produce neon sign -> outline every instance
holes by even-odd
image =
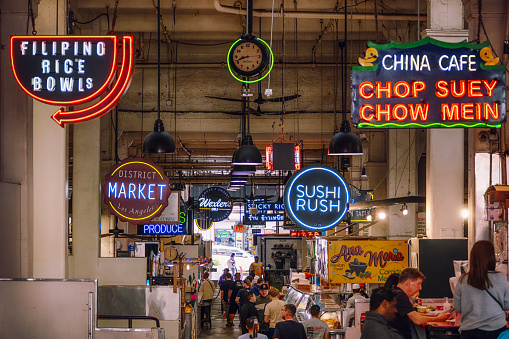
[[[108,207],[111,213],[119,217],[120,220],[136,224],[140,224],[148,222],[153,218],[158,217],[168,205],[168,198],[171,193],[169,186],[169,179],[160,167],[155,165],[151,160],[147,160],[136,157],[134,158],[127,158],[112,168],[111,172],[106,175],[104,184],[102,188],[105,203]]]
[[[497,65],[498,58],[493,57],[488,41],[481,44],[459,43],[447,43],[428,38],[413,43],[401,44],[393,42],[384,45],[380,45],[369,42],[365,58],[359,58],[360,65],[352,68],[352,121],[360,128],[386,128],[403,127],[407,128],[440,127],[498,127],[506,120],[505,95],[505,66]]]
[[[102,36],[71,36],[11,36],[11,65],[15,79],[21,88],[29,95],[35,99],[48,104],[57,105],[73,106],[90,102],[107,92],[100,100],[85,108],[77,110],[70,109],[66,111],[63,107],[53,114],[52,118],[60,125],[81,122],[102,116],[111,110],[118,102],[129,86],[131,76],[133,69],[133,58],[134,45],[132,36],[124,36],[122,40],[122,60],[120,70],[116,76],[118,54],[117,37],[112,35]]]

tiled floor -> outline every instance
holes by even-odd
[[[203,339],[209,339],[232,338],[236,338],[242,334],[239,325],[239,319],[237,313],[234,320],[234,326],[228,327],[226,325],[226,319],[222,318],[220,297],[213,301],[211,312],[212,325],[210,328],[208,324],[204,324],[198,338]],[[217,289],[214,295],[217,295],[218,291]]]

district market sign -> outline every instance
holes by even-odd
[[[106,176],[102,191],[104,195],[104,201],[111,213],[119,217],[120,220],[137,224],[147,223],[152,219],[159,216],[168,205],[168,199],[171,193],[169,186],[169,179],[164,173],[164,171],[151,160],[135,157],[125,159],[120,163],[112,167],[111,171]]]
[[[295,173],[290,179],[285,187],[284,198],[285,209],[288,215],[296,225],[314,231],[325,231],[338,225],[346,214],[347,210],[347,204],[349,200],[349,190],[345,179],[338,173],[332,169],[327,167],[316,166],[303,169]]]
[[[489,41],[479,44],[472,44],[465,41],[458,43],[446,43],[428,37],[418,41],[404,44],[393,42],[386,44],[367,43],[368,48],[365,52],[365,58],[359,58],[359,66],[354,66],[351,74],[352,121],[359,128],[431,128],[446,127],[451,128],[474,127],[499,127],[506,119],[505,65],[498,65],[500,59],[493,55]]]
[[[201,213],[204,217],[210,221],[215,222],[221,221],[227,218],[231,213],[233,205],[230,194],[222,188],[218,187],[210,187],[202,192],[199,197],[199,208]]]

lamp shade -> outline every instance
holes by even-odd
[[[234,165],[232,169],[232,175],[237,176],[241,176],[250,175],[256,172],[256,166],[254,165]]]
[[[261,154],[257,147],[253,145],[252,137],[249,135],[245,135],[242,141],[242,144],[235,152],[232,158],[232,165],[258,165],[263,163]]]
[[[164,131],[164,126],[162,120],[158,118],[154,124],[154,131],[149,134],[144,140],[143,147],[143,153],[174,153],[176,149],[175,141],[170,134]]]
[[[351,155],[363,155],[362,145],[359,137],[354,133],[350,131],[350,126],[348,120],[343,120],[342,123],[341,130],[333,136],[330,142],[329,147],[328,155],[348,156]]]

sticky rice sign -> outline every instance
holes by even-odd
[[[330,283],[384,283],[392,273],[400,273],[404,268],[408,267],[408,241],[328,241],[327,253],[328,263],[328,278]]]
[[[428,38],[411,43],[403,44],[393,42],[381,45],[370,42],[363,58],[359,58],[359,65],[352,68],[352,122],[357,124],[358,128],[429,128],[447,127],[451,128],[474,127],[500,127],[506,118],[505,91],[505,65],[498,65],[499,59],[493,55],[489,41],[479,44],[470,44],[465,41],[458,43],[448,43]]]

